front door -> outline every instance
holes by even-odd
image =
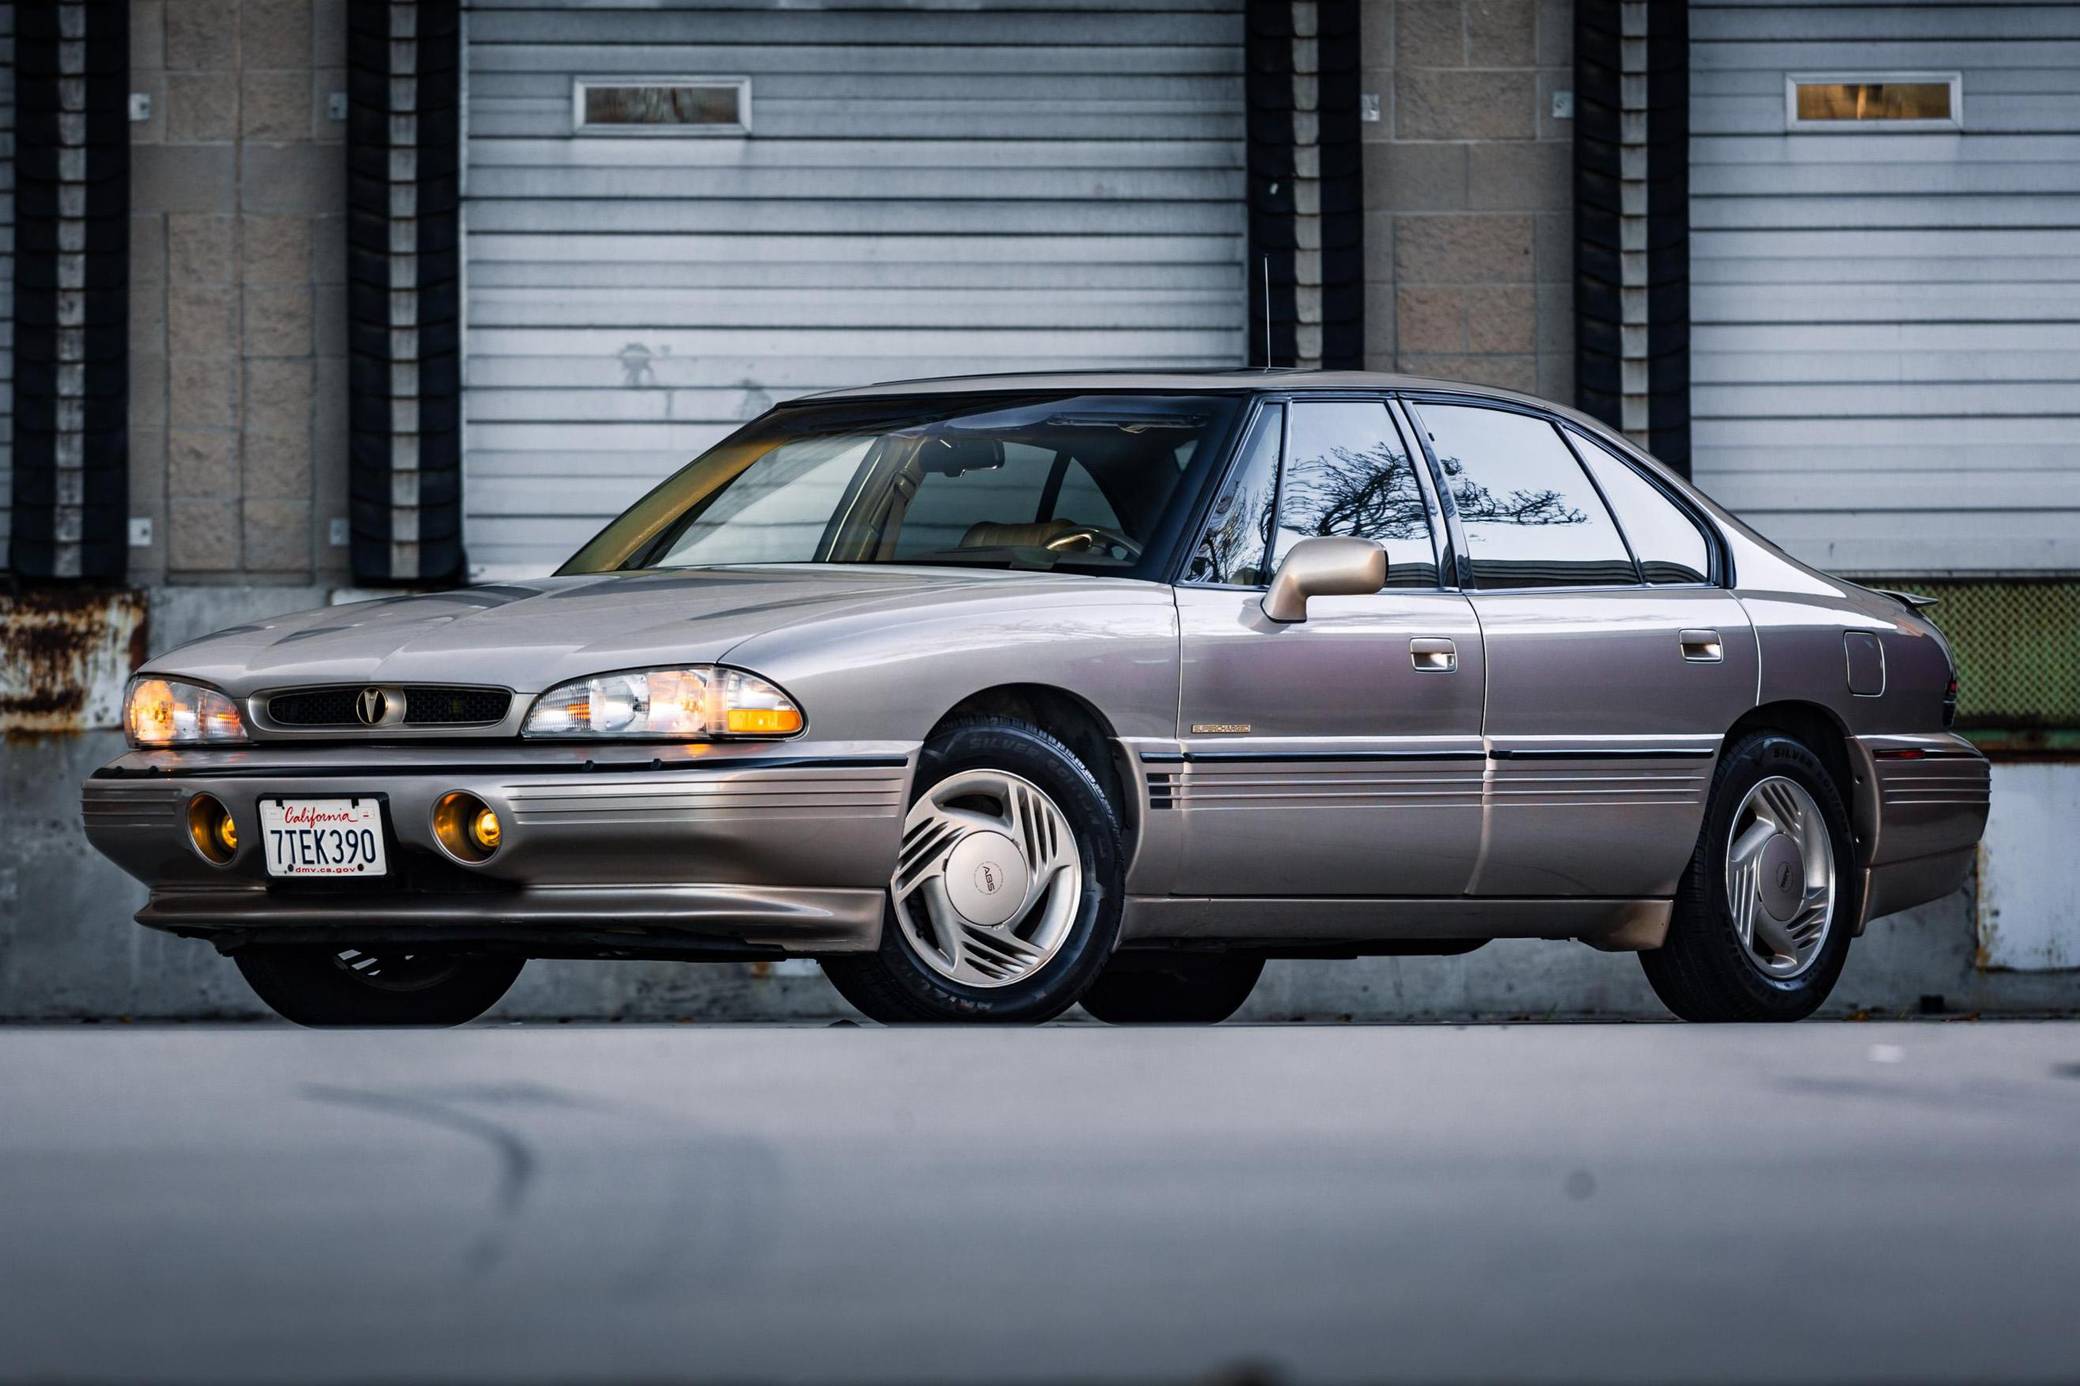
[[[1580,433],[1533,414],[1468,404],[1417,400],[1409,414],[1430,442],[1469,561],[1471,598],[1485,638],[1488,689],[1485,729],[1491,760],[1487,835],[1469,892],[1486,896],[1668,897],[1697,842],[1718,747],[1726,730],[1754,704],[1758,653],[1745,611],[1729,592],[1714,584],[1709,542],[1695,523],[1643,473]]]
[[[1305,399],[1262,407],[1177,595],[1182,645],[1182,681],[1172,805],[1184,816],[1185,868],[1176,878],[1176,893],[1196,896],[1329,897],[1455,896],[1467,889],[1481,842],[1483,650],[1480,631],[1467,597],[1440,584],[1437,498],[1381,399]],[[1376,595],[1313,599],[1305,621],[1285,625],[1266,618],[1261,603],[1271,570],[1293,543],[1321,534],[1377,539],[1389,549],[1389,587]]]

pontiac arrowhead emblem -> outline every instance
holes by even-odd
[[[363,725],[376,726],[383,721],[388,708],[387,697],[381,689],[374,687],[367,687],[360,692],[357,699],[357,714]]]

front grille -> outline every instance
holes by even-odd
[[[404,725],[413,727],[494,725],[505,719],[513,696],[505,690],[454,686],[410,685],[403,690],[405,699]],[[268,701],[268,715],[278,726],[303,728],[364,728],[358,717],[357,706],[362,684],[301,690],[273,695]]]

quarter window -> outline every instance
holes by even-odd
[[[1483,407],[1422,403],[1413,410],[1429,434],[1467,542],[1476,588],[1632,585],[1640,580],[1619,532],[1583,470],[1550,423],[1532,416]]]
[[[1571,431],[1568,435],[1616,514],[1647,582],[1657,584],[1697,584],[1709,581],[1710,560],[1707,541],[1694,522],[1632,466],[1590,437]]]
[[[1284,473],[1271,568],[1302,538],[1346,535],[1378,541],[1388,549],[1390,586],[1435,588],[1439,583],[1427,502],[1409,455],[1383,401],[1307,401],[1294,404],[1290,455]]]
[[[1265,560],[1276,499],[1277,471],[1283,432],[1284,406],[1274,404],[1259,411],[1232,474],[1216,501],[1188,565],[1186,580],[1197,584],[1267,586],[1269,578]]]

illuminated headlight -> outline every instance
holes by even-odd
[[[742,671],[709,666],[605,674],[560,685],[539,696],[523,724],[524,737],[718,738],[731,737],[784,737],[800,731],[806,723],[802,711],[786,694],[764,679]]]
[[[247,735],[235,702],[218,691],[179,681],[154,677],[133,678],[126,695],[125,730],[128,743],[138,748],[193,744],[246,742]]]

